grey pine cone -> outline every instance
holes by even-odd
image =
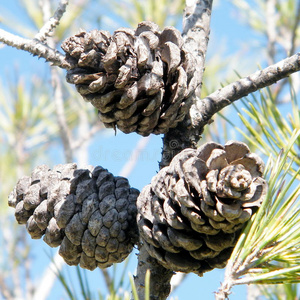
[[[97,267],[105,268],[115,263],[123,261],[132,250],[138,238],[136,223],[136,200],[140,191],[130,187],[127,179],[122,177],[115,177],[105,169],[98,167],[87,169],[77,169],[76,164],[56,165],[51,171],[46,165],[39,166],[34,169],[30,177],[26,176],[20,179],[9,197],[9,205],[15,208],[15,216],[18,224],[26,224],[27,230],[33,239],[42,238],[49,246],[54,247],[60,246],[59,253],[70,266],[80,264],[81,267],[92,270]]]
[[[141,239],[150,255],[166,268],[183,272],[194,272],[200,275],[214,268],[224,268],[242,228],[261,204],[265,197],[267,190],[267,183],[262,177],[264,166],[263,161],[256,155],[250,152],[249,148],[244,143],[230,141],[223,146],[216,143],[210,142],[197,149],[186,149],[174,157],[169,166],[162,169],[142,191],[137,201],[138,214],[137,219]]]
[[[98,109],[100,118],[106,127],[117,128],[126,133],[136,132],[146,137],[151,133],[158,134],[165,133],[184,119],[190,104],[190,98],[199,84],[195,71],[195,59],[192,54],[183,47],[183,40],[179,31],[173,27],[167,27],[161,32],[156,24],[149,22],[141,22],[136,30],[121,28],[115,31],[112,37],[107,31],[93,30],[89,32],[82,32],[63,41],[62,48],[66,54],[66,60],[75,66],[67,72],[67,82],[75,84],[78,91],[86,101],[90,102]]]

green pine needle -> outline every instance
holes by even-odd
[[[290,96],[291,94],[290,112],[287,116],[283,115],[282,110],[274,99],[270,89],[267,88],[260,91],[260,96],[259,100],[255,94],[251,94],[251,99],[246,98],[240,101],[244,107],[243,109],[239,109],[236,105],[233,105],[237,112],[244,126],[242,129],[223,115],[220,115],[243,136],[251,145],[267,157],[271,155],[276,156],[278,152],[288,144],[294,131],[300,129],[300,111],[296,96],[291,87]],[[292,158],[295,163],[290,170],[290,172],[295,173],[300,166],[300,158],[298,155],[300,144],[300,138],[298,138],[289,152],[289,157]]]
[[[290,140],[283,151],[280,152],[276,160],[270,157],[265,174],[269,184],[269,189],[265,200],[259,210],[252,218],[244,230],[230,258],[226,268],[225,279],[220,290],[227,291],[234,285],[241,284],[249,284],[253,283],[262,284],[295,283],[300,281],[300,183],[298,179],[300,174],[300,168],[291,176],[289,172],[293,163],[291,159],[291,152],[300,135],[300,129],[293,132]]]

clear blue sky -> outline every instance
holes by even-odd
[[[241,44],[254,37],[253,33],[238,21],[237,15],[229,1],[218,1],[219,3],[215,10],[213,10],[211,26],[211,37],[207,56],[221,48],[225,49],[225,54],[235,53],[241,46]],[[142,137],[135,134],[126,135],[119,132],[117,135],[111,134],[96,136],[90,148],[89,163],[93,165],[101,165],[114,174],[118,174],[124,165],[130,158],[131,152]],[[46,74],[44,60],[35,58],[24,52],[13,49],[10,47],[0,48],[0,74],[1,80],[8,75],[13,76],[11,70],[15,67],[19,70],[19,74],[28,78],[34,74],[42,76]],[[213,292],[217,290],[223,277],[223,270],[215,270],[205,274],[202,279],[193,274],[189,275],[173,296],[182,299],[214,299]],[[161,147],[162,147],[161,136],[151,136],[148,144],[142,153],[141,158],[129,177],[130,184],[139,189],[149,183],[152,177],[158,170],[158,161],[160,161]],[[40,277],[41,273],[48,262],[47,253],[49,253],[49,247],[40,241],[32,241],[36,245],[34,255],[36,261],[34,264],[35,268],[36,278]],[[3,7],[9,13],[19,18],[22,22],[26,22],[23,12],[19,8],[17,4],[18,0],[11,0],[0,3],[0,11]],[[88,272],[92,288],[96,289],[102,286],[99,282],[103,278],[99,278],[100,271]],[[239,300],[246,299],[246,291],[245,287],[235,287],[230,299],[235,300]],[[67,299],[62,292],[60,284],[56,284],[49,299]],[[62,163],[63,156],[61,150],[57,150],[53,156],[53,164]],[[137,259],[133,256],[130,263],[130,270],[134,273],[134,267]],[[75,272],[74,268],[70,268],[72,274]],[[242,75],[244,70],[238,70]],[[256,60],[253,65],[256,67]]]

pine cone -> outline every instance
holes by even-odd
[[[116,177],[101,167],[86,169],[77,169],[76,164],[56,165],[51,171],[47,166],[43,165],[34,169],[30,177],[26,176],[20,179],[9,197],[9,205],[15,208],[15,216],[18,224],[26,224],[27,230],[33,239],[39,239],[44,235],[43,239],[49,246],[54,247],[60,246],[59,253],[69,265],[78,265],[93,271],[96,267],[105,268],[126,258],[131,251],[138,238],[136,223],[136,201],[139,191],[129,187],[128,179],[121,177]]]
[[[138,214],[137,218],[140,235],[145,246],[150,255],[166,268],[183,272],[194,272],[200,275],[214,268],[224,268],[229,257],[243,227],[264,200],[267,190],[267,183],[262,177],[264,166],[263,162],[257,155],[250,153],[249,149],[244,143],[230,141],[224,146],[211,142],[204,145],[198,149],[186,149],[174,157],[169,166],[162,169],[142,191],[137,201]]]
[[[121,28],[115,31],[112,36],[106,31],[93,30],[89,32],[81,32],[63,42],[62,48],[66,53],[66,60],[75,66],[67,72],[67,82],[75,84],[78,91],[86,101],[90,102],[98,109],[100,118],[106,127],[113,128],[117,127],[125,133],[136,132],[144,136],[151,133],[158,134],[165,133],[182,121],[187,112],[190,105],[190,98],[199,84],[195,71],[195,60],[192,54],[183,48],[183,40],[179,31],[172,27],[167,27],[161,32],[156,24],[149,22],[141,22],[135,31],[127,28]]]

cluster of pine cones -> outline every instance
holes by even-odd
[[[194,272],[200,275],[214,268],[224,267],[244,225],[261,204],[267,191],[267,184],[262,177],[264,165],[261,159],[250,151],[244,143],[236,142],[229,142],[224,146],[211,142],[197,149],[186,149],[174,157],[170,165],[159,171],[150,184],[140,192],[129,186],[127,179],[120,177],[116,177],[101,167],[85,169],[77,169],[76,164],[58,165],[51,170],[46,166],[38,166],[31,174],[20,179],[9,198],[9,205],[15,208],[15,217],[19,224],[25,224],[32,238],[43,238],[46,243],[52,247],[60,247],[59,252],[68,264],[77,265],[92,270],[97,267],[105,268],[114,263],[123,261],[138,242],[138,236],[152,257],[165,267],[175,271]]]
[[[116,177],[101,167],[82,169],[77,169],[76,164],[57,165],[52,169],[44,165],[35,168],[31,175],[21,178],[9,197],[9,205],[15,208],[15,216],[18,224],[26,224],[27,230],[33,239],[42,238],[51,247],[59,247],[59,253],[69,265],[78,265],[93,271],[96,267],[105,268],[126,258],[136,244],[143,243],[149,254],[163,266],[174,271],[193,272],[200,275],[214,268],[223,268],[231,254],[243,227],[264,200],[267,190],[266,181],[262,178],[264,166],[262,160],[243,143],[230,141],[224,145],[209,142],[197,149],[185,149],[174,157],[169,166],[163,168],[141,192],[129,186],[128,180],[122,177]],[[126,133],[135,132],[144,136],[165,133],[184,119],[199,84],[195,67],[196,59],[185,47],[180,32],[171,26],[160,31],[157,25],[151,22],[141,22],[135,30],[121,28],[111,35],[105,31],[94,30],[90,32],[83,31],[65,41],[62,45],[67,60],[72,67],[67,73],[67,81],[75,85],[78,92],[98,109],[100,117],[106,127],[117,128]]]
[[[191,103],[191,97],[199,84],[195,71],[196,62],[194,56],[184,48],[183,40],[179,31],[173,27],[167,27],[161,32],[156,24],[149,22],[138,23],[137,29],[120,28],[111,35],[106,31],[101,30],[83,31],[69,38],[61,45],[66,54],[66,59],[73,67],[67,73],[67,81],[76,85],[77,91],[99,111],[100,118],[106,127],[118,128],[125,133],[136,132],[146,137],[151,133],[158,134],[165,133],[183,120]]]

